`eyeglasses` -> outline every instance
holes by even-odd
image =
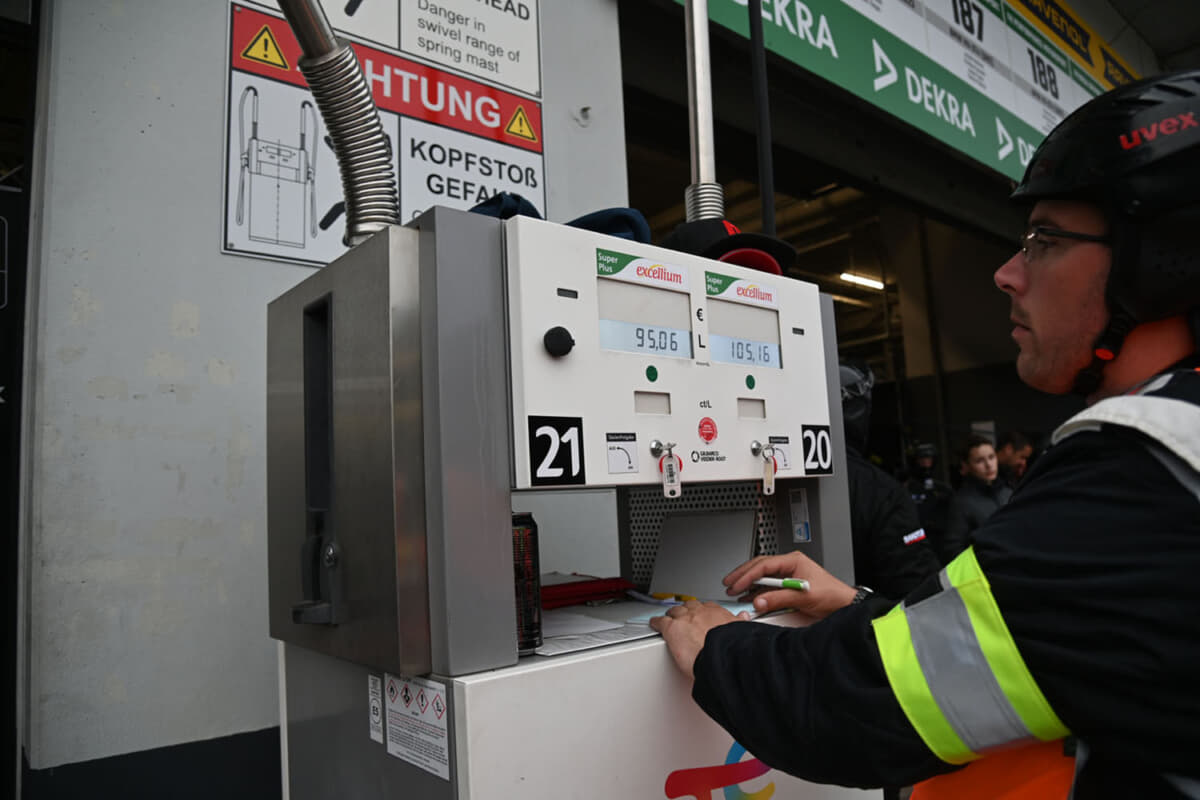
[[[1052,243],[1048,239],[1058,238],[1109,245],[1111,241],[1107,236],[1070,231],[1040,225],[1032,228],[1020,238],[1020,248],[1027,264],[1041,258]]]

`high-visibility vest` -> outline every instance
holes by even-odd
[[[954,797],[979,797],[1036,800],[1067,797],[1076,771],[1072,759],[1063,756],[1060,739],[1069,732],[1053,711],[1019,654],[971,547],[939,573],[939,591],[910,605],[903,603],[872,623],[888,680],[905,714],[927,746],[942,760],[956,764],[972,763],[961,771],[922,782],[914,789],[913,800],[937,800]],[[1200,404],[1170,397],[1146,395],[1161,389],[1180,373],[1168,373],[1155,377],[1126,395],[1106,399],[1071,418],[1055,431],[1052,441],[1056,444],[1070,435],[1112,424],[1138,430],[1155,442],[1148,450],[1180,484],[1200,498]],[[1187,776],[1162,776],[1188,796],[1200,797],[1200,784]]]
[[[899,704],[920,737],[939,759],[956,765],[975,760],[987,751],[1019,744],[1061,739],[1070,733],[1049,705],[1020,655],[976,559],[972,545],[938,573],[939,591],[912,604],[903,602],[872,623],[887,677]]]

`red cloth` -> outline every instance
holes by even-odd
[[[959,800],[963,798],[985,798],[989,800],[1067,800],[1074,777],[1075,760],[1064,755],[1062,740],[1056,740],[989,755],[971,763],[964,769],[927,780],[915,785],[910,800]]]

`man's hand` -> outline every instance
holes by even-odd
[[[727,594],[741,597],[742,601],[746,600],[755,580],[762,577],[801,578],[809,582],[808,592],[786,589],[770,590],[753,595],[754,610],[759,614],[781,609],[795,609],[818,619],[822,619],[840,608],[850,604],[856,593],[856,589],[835,578],[806,556],[797,551],[779,555],[757,557],[738,566],[723,579]]]
[[[735,616],[716,603],[702,603],[691,599],[682,605],[670,607],[664,616],[651,618],[649,624],[655,630],[661,633],[679,669],[690,679],[694,679],[693,664],[703,646],[708,631],[717,626],[738,620],[749,620],[747,611]]]

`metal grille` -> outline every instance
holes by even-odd
[[[684,485],[681,497],[674,499],[664,498],[660,486],[639,486],[628,489],[629,546],[632,574],[629,579],[640,587],[649,585],[656,556],[662,522],[667,513],[682,511],[691,511],[756,509],[756,532],[755,555],[770,555],[778,552],[776,510],[773,498],[763,499],[759,481],[749,482],[696,485]]]

